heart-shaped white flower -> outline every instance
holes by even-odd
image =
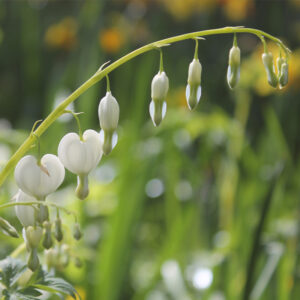
[[[95,131],[90,129],[83,132],[83,140],[80,140],[79,134],[73,133],[69,133],[64,136],[60,142],[58,148],[58,156],[63,165],[71,172],[78,175],[87,175],[92,169],[96,167],[100,160],[102,156],[102,146],[99,134]]]
[[[65,171],[64,167],[58,158],[58,157],[52,154],[45,154],[41,159],[39,164],[37,160],[33,155],[28,155],[22,158],[18,163],[15,169],[15,179],[19,188],[25,193],[38,199],[44,199],[48,195],[56,190],[60,186],[63,181],[65,175]]]
[[[34,226],[35,224],[35,212],[33,207],[28,205],[16,205],[15,207],[15,211],[16,215],[21,223],[24,227],[30,226]],[[18,203],[19,202],[29,202],[36,201],[36,199],[26,194],[21,190],[20,191],[20,188],[18,193],[15,197],[15,201]]]

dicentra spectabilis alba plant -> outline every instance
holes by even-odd
[[[165,72],[164,73],[163,62],[162,51],[160,48],[160,69],[159,71],[154,77],[151,84],[151,97],[152,99],[149,106],[149,110],[151,118],[153,122],[154,126],[159,126],[161,122],[164,118],[166,114],[167,106],[166,99],[169,88],[169,80]]]
[[[45,256],[49,267],[68,265],[70,253],[68,245],[63,244],[64,236],[62,221],[58,212],[63,211],[69,214],[74,214],[63,206],[43,200],[60,186],[65,176],[64,166],[71,172],[78,176],[77,196],[82,199],[88,195],[88,174],[99,162],[103,153],[108,155],[117,143],[117,129],[120,111],[118,102],[112,94],[110,88],[108,74],[124,63],[141,54],[154,49],[160,49],[160,70],[154,77],[151,84],[151,102],[149,108],[151,118],[154,125],[158,126],[165,117],[167,108],[166,99],[169,88],[169,80],[163,68],[163,60],[161,47],[180,41],[188,39],[194,39],[213,34],[234,34],[234,42],[229,54],[227,80],[230,88],[234,88],[238,84],[240,73],[240,51],[236,42],[236,33],[251,33],[256,35],[264,45],[263,63],[266,70],[268,82],[271,86],[283,88],[288,82],[288,62],[290,50],[278,39],[260,30],[238,27],[226,27],[224,28],[201,31],[177,36],[158,41],[142,47],[126,55],[103,69],[105,64],[90,78],[81,86],[57,106],[51,114],[42,122],[38,128],[33,129],[27,140],[23,143],[0,173],[0,187],[15,165],[15,179],[20,190],[16,197],[16,201],[1,206],[1,208],[12,206],[16,206],[16,214],[23,226],[23,235],[29,255],[28,262],[28,267],[33,271],[39,267],[39,259],[37,253],[41,240],[44,248],[48,249]],[[71,112],[79,124],[79,135],[75,133],[68,133],[61,140],[58,147],[58,157],[52,154],[46,154],[40,160],[31,155],[23,156],[31,147],[34,142],[34,137],[39,138],[52,123],[65,113],[68,106],[86,90],[105,77],[107,78],[107,93],[100,101],[98,111],[101,130],[99,134],[95,131],[90,129],[81,134],[80,124],[75,113]],[[198,43],[196,39],[196,44],[194,60],[189,65],[186,93],[187,102],[190,109],[195,109],[201,97],[201,83],[202,67],[198,57]],[[280,48],[280,56],[277,61],[278,75],[275,71],[272,53],[268,52],[264,36],[274,41]],[[19,237],[16,229],[8,222],[0,216],[0,229],[6,234],[13,237]],[[73,236],[77,241],[82,235],[75,213],[75,223]],[[56,208],[56,218],[53,224],[48,214],[48,208],[51,206]],[[82,265],[80,258],[75,256],[75,265],[79,267]],[[67,292],[71,295],[72,287],[68,286]],[[63,256],[67,259],[63,262],[58,258]],[[57,241],[52,240],[53,235]],[[8,297],[10,296],[7,288]]]
[[[85,131],[81,137],[76,133],[69,133],[64,136],[61,140],[58,147],[58,156],[60,160],[67,170],[77,175],[78,175],[78,184],[76,192],[77,196],[81,199],[86,198],[89,192],[88,181],[88,175],[92,169],[94,169],[98,164],[102,156],[102,145],[99,133],[90,129]]]
[[[107,75],[107,90],[106,94],[100,101],[98,108],[98,115],[101,129],[100,134],[102,145],[102,149],[104,154],[109,154],[115,146],[117,141],[117,135],[116,130],[118,126],[119,118],[119,105],[116,99],[112,94],[110,88],[109,79]]]
[[[189,109],[191,110],[195,109],[200,100],[201,94],[201,82],[202,66],[198,58],[198,39],[195,39],[196,43],[195,50],[194,58],[192,62],[190,63],[188,71],[188,77],[186,89],[186,98]]]

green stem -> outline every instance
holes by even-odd
[[[106,73],[107,87],[107,92],[110,92],[111,91],[110,86],[110,82],[109,77]]]
[[[198,59],[198,39],[195,39],[195,44],[196,42],[195,46],[194,59]]]
[[[47,201],[31,201],[29,202],[11,202],[4,204],[0,205],[0,210],[6,208],[19,205],[23,206],[42,205],[51,207],[55,207],[57,209],[63,210],[66,214],[70,215],[70,214],[74,216],[76,221],[77,217],[77,216],[75,212],[69,210],[62,206],[60,206],[55,203]]]
[[[257,29],[238,27],[226,27],[224,28],[212,29],[184,34],[154,42],[139,48],[122,57],[104,69],[99,70],[78,88],[48,115],[47,117],[34,132],[37,136],[41,136],[47,129],[59,116],[63,114],[68,105],[74,101],[89,88],[104,78],[108,74],[128,61],[144,53],[162,46],[166,44],[170,44],[189,39],[192,39],[197,37],[204,36],[223,34],[244,33],[248,33],[256,35],[260,38],[263,36],[273,41],[283,48],[287,55],[289,50],[283,43],[281,40],[269,34]],[[0,185],[1,187],[6,178],[20,159],[30,148],[34,141],[34,136],[31,134],[13,155],[3,169],[0,175]]]
[[[163,62],[163,55],[162,50],[163,49],[159,48],[160,54],[160,72],[163,72],[164,71]]]
[[[78,119],[78,114],[79,114],[81,113],[76,113],[70,110],[66,110],[63,112],[68,113],[72,114],[72,115],[76,121],[78,128],[79,135],[81,142],[83,139],[83,134],[79,118]]]

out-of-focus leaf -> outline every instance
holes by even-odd
[[[54,293],[58,292],[63,294],[72,296],[75,300],[77,294],[80,300],[80,296],[72,285],[63,279],[55,277],[41,269],[40,270],[38,274],[36,282],[33,286],[33,287],[50,292]]]
[[[11,258],[12,257],[8,257],[5,259],[0,261],[0,269],[2,270],[0,278],[1,278],[1,282],[8,288],[15,284],[16,282],[20,277],[26,269],[26,264],[20,260]]]

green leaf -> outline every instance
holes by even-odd
[[[1,282],[8,288],[9,288],[15,284],[16,282],[26,269],[26,264],[20,260],[11,258],[12,257],[8,257],[5,259],[0,261],[0,269],[2,270],[1,275]]]
[[[80,300],[80,296],[72,285],[66,281],[64,279],[55,277],[52,275],[40,269],[39,274],[38,272],[37,280],[33,287],[50,292],[54,293],[58,292],[63,294],[72,296],[75,300],[77,294]]]

